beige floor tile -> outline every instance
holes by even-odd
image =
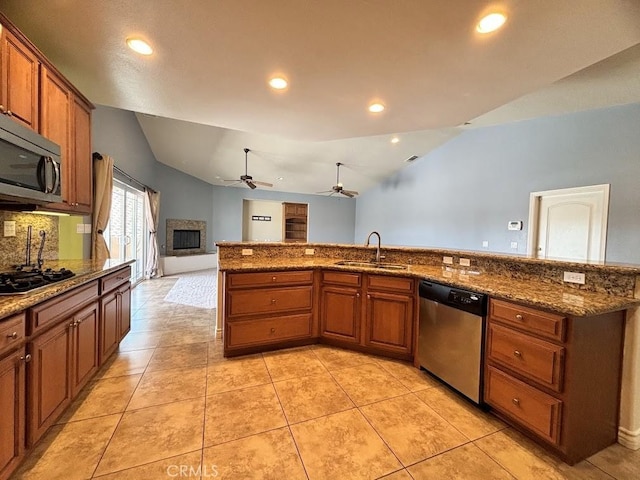
[[[138,350],[151,349],[156,347],[160,338],[161,338],[162,334],[161,332],[129,332],[121,342],[119,348],[119,352],[133,351]]]
[[[514,478],[508,472],[473,444],[467,444],[421,462],[409,467],[408,470],[415,479],[453,479],[476,480],[509,480]]]
[[[152,319],[146,320],[132,320],[131,325],[131,333],[153,332],[157,332],[164,333],[167,329],[165,322]]]
[[[160,347],[176,345],[195,344],[208,340],[209,330],[206,326],[204,327],[186,327],[175,330],[171,330],[164,332],[158,341],[157,346]]]
[[[205,399],[201,398],[157,406],[126,412],[123,416],[104,455],[97,468],[96,475],[106,474],[194,451],[202,448],[202,438],[203,432]]]
[[[398,471],[380,478],[379,480],[413,480],[413,478],[408,472],[406,469],[403,469]]]
[[[209,313],[204,314],[202,313],[195,314],[189,315],[191,314],[183,315],[182,313],[179,315],[175,315],[165,322],[168,328],[172,329],[172,330],[197,327],[210,327],[211,323],[215,323],[215,318]]]
[[[222,480],[244,480],[248,479],[259,480],[306,480],[307,478],[295,445],[288,428],[281,428],[204,449],[203,454],[203,466],[214,466],[217,474],[216,478]]]
[[[614,444],[589,458],[588,461],[619,480],[634,480],[640,478],[640,450],[631,450],[626,448],[619,444]]]
[[[353,351],[322,345],[318,345],[313,348],[313,352],[329,371],[371,363],[377,362],[373,356]]]
[[[25,462],[12,478],[14,480],[41,480],[46,479],[83,480],[91,477],[122,415],[112,415],[97,418],[53,426],[31,452]]]
[[[474,440],[484,436],[506,428],[505,424],[492,415],[483,411],[478,407],[472,404],[457,394],[443,387],[440,387],[416,392],[416,395],[441,416],[455,427],[471,440]]]
[[[307,376],[319,374],[327,372],[327,370],[316,356],[311,349],[305,348],[300,349],[293,349],[264,353],[263,357],[270,374],[273,381],[285,380],[291,378]]]
[[[310,480],[329,480],[374,479],[396,471],[403,467],[397,459],[357,409],[346,411],[297,424],[290,427]]]
[[[378,364],[397,379],[402,384],[412,392],[419,391],[441,385],[440,383],[428,374],[415,367],[409,362],[398,361],[389,359],[379,359]]]
[[[332,374],[338,383],[346,392],[354,403],[359,406],[365,405],[373,402],[409,393],[408,389],[392,376],[376,364],[365,364],[359,366],[341,369],[333,371]]]
[[[109,378],[128,375],[139,374],[144,372],[154,352],[154,349],[148,349],[146,350],[139,350],[127,352],[118,351],[110,357],[97,374],[95,378]]]
[[[171,480],[171,478],[196,480],[201,478],[199,473],[202,473],[201,460],[202,450],[164,459],[144,465],[97,477],[101,480],[149,480],[164,479]]]
[[[215,339],[209,342],[208,347],[208,362],[213,363],[225,360],[224,354],[224,344],[222,340]]]
[[[404,465],[407,466],[468,442],[468,439],[428,407],[412,393],[403,396],[390,399],[362,407],[361,411],[374,428]]]
[[[353,403],[341,388],[327,372],[326,374],[291,379],[273,383],[283,407],[287,420],[291,424],[300,422],[350,409],[354,407]]]
[[[207,405],[206,409],[204,445],[209,446],[229,441],[285,426],[286,422],[284,415],[274,388],[271,384],[259,386],[212,395],[207,397]]]
[[[137,386],[142,375],[133,375],[102,379],[93,382],[87,386],[73,403],[66,411],[57,423],[63,423],[119,413],[124,412]]]
[[[256,356],[241,357],[221,362],[214,363],[208,366],[207,395],[260,385],[271,383],[271,379],[261,354]]]
[[[208,347],[207,343],[199,343],[197,344],[192,344],[162,347],[156,349],[147,367],[148,371],[163,370],[177,368],[193,367],[197,366],[206,365],[207,361],[207,353]]]
[[[131,410],[183,400],[204,397],[206,392],[206,384],[207,370],[206,366],[190,368],[163,370],[145,372],[126,410]]]
[[[482,450],[513,475],[520,480],[539,480],[543,478],[547,480],[580,479],[580,480],[603,479],[611,480],[612,478],[585,460],[571,467],[547,453],[527,439],[510,429],[506,429],[482,438],[474,442]]]

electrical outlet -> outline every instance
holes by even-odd
[[[79,234],[84,234],[85,230],[84,224],[80,223],[78,224],[76,224],[76,233]]]
[[[573,283],[584,285],[585,283],[585,275],[584,273],[572,272],[566,272],[565,270],[563,277],[564,282]]]
[[[312,248],[306,248],[305,251],[305,255],[313,255],[315,254],[315,250]]]
[[[91,234],[92,230],[92,225],[90,224],[84,224],[84,233],[87,234]]]
[[[485,241],[482,241],[482,247],[485,248],[489,247],[489,242],[487,240],[483,240]]]
[[[242,255],[245,256],[249,256],[253,255],[253,249],[242,249]]]
[[[449,256],[443,256],[443,262],[444,264],[453,265],[453,257]]]
[[[511,248],[513,249],[517,249],[518,247],[518,243],[514,241],[513,240],[510,244]]]
[[[16,235],[16,221],[4,221],[4,237],[15,237]]]
[[[471,265],[470,260],[471,259],[461,258],[460,257],[459,262],[460,266],[467,266],[467,267]]]

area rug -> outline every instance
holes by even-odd
[[[216,307],[217,295],[217,270],[213,269],[199,271],[175,275],[179,279],[165,297],[164,300],[169,302],[207,309],[211,309]]]

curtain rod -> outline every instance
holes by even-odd
[[[148,186],[139,181],[128,174],[120,168],[114,164],[114,170],[145,189],[145,190],[149,190],[155,193],[156,191]],[[93,152],[93,160],[102,160],[104,156],[98,152]]]

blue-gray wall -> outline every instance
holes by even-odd
[[[309,195],[272,191],[264,189],[251,190],[246,188],[236,188],[213,186],[214,210],[213,222],[214,234],[214,239],[218,241],[242,241],[242,211],[244,199],[261,200],[268,200],[286,202],[308,203],[308,242],[313,243],[353,243],[356,206],[356,202],[352,199],[313,195]]]
[[[525,253],[526,249],[529,196],[531,192],[607,183],[611,184],[609,219],[606,256],[607,261],[640,264],[640,129],[640,103],[561,116],[535,119],[506,125],[469,130],[410,165],[357,199],[355,239],[359,241],[371,230],[379,230],[384,244],[395,245],[425,246],[511,253]],[[525,228],[519,232],[507,231],[507,222],[511,220],[524,220]],[[509,248],[511,241],[518,241],[518,251]],[[489,240],[489,249],[482,249],[482,240]]]

